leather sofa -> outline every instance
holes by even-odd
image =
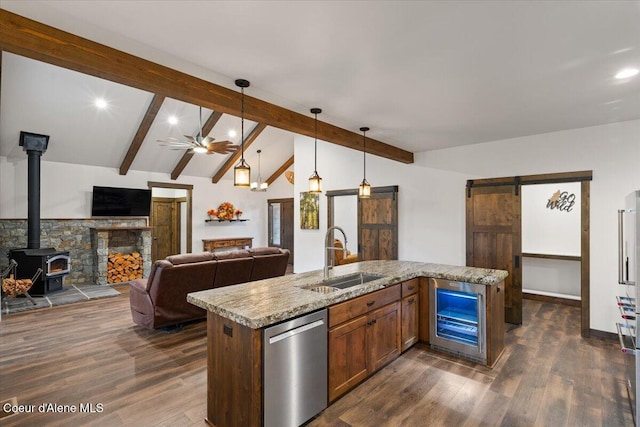
[[[148,279],[137,279],[130,282],[130,305],[133,321],[140,326],[153,330],[163,328],[206,317],[206,311],[185,301],[188,293],[285,275],[290,252],[285,249],[267,247],[225,252],[215,254],[210,252],[174,255],[153,263]]]

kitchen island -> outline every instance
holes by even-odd
[[[263,331],[266,327],[329,307],[329,401],[335,400],[417,341],[429,342],[429,311],[427,277],[485,285],[488,289],[487,304],[487,325],[488,365],[493,364],[504,348],[503,294],[504,279],[507,275],[507,271],[404,261],[367,261],[336,267],[332,270],[331,277],[339,277],[362,273],[368,275],[371,281],[344,289],[327,292],[316,292],[308,289],[323,282],[322,270],[286,276],[189,294],[186,300],[208,311],[207,320],[208,363],[207,412],[208,422],[218,427],[230,425],[263,425]],[[374,333],[363,331],[368,327],[377,328]],[[332,355],[332,343],[336,350]],[[497,321],[488,321],[495,316]],[[341,359],[339,353],[347,356]]]

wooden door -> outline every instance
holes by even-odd
[[[328,362],[329,372],[328,384],[329,388],[329,402],[333,401],[348,391],[368,376],[366,348],[367,338],[367,316],[362,315],[329,330],[328,339],[328,350],[329,358]]]
[[[287,199],[272,199],[268,200],[268,238],[269,246],[272,246],[290,250],[289,264],[293,264],[294,260],[294,217],[293,198]]]
[[[368,320],[367,325],[367,345],[370,359],[368,365],[370,372],[375,372],[383,366],[397,357],[401,351],[401,302],[397,301],[372,312],[367,316]]]
[[[514,324],[522,324],[522,272],[520,264],[521,256],[521,206],[519,181],[500,185],[476,186],[476,182],[467,187],[466,210],[466,262],[468,266],[506,270],[509,274],[505,281],[505,321]]]
[[[152,214],[151,218],[152,232],[152,256],[153,260],[163,259],[168,256],[179,252],[179,244],[177,210],[175,199],[169,198],[152,198]]]
[[[398,186],[374,189],[369,199],[358,199],[358,253],[360,261],[373,260],[398,260],[398,209],[397,196]]]

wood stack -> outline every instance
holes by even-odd
[[[108,255],[107,272],[107,283],[120,283],[144,277],[142,269],[143,262],[141,254],[137,252],[134,252],[130,254],[113,253]]]
[[[14,279],[13,273],[7,278],[3,279],[2,284],[2,291],[9,296],[14,297],[21,295],[27,292],[31,288],[32,284],[32,279]]]

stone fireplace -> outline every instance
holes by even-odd
[[[115,254],[140,254],[142,258],[142,277],[148,277],[151,266],[151,227],[104,227],[91,229],[91,237],[94,260],[94,283],[101,285],[105,285],[113,283],[117,283],[126,280],[110,281],[113,275],[109,275],[110,255]]]

